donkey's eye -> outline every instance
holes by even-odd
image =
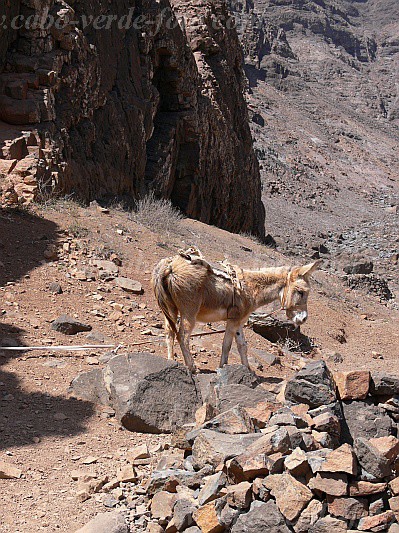
[[[304,295],[304,291],[297,291],[297,294],[302,298]]]

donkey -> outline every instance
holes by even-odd
[[[307,301],[310,288],[309,283],[310,276],[319,266],[320,260],[302,266],[290,267],[286,266],[266,268],[254,271],[234,267],[239,279],[238,287],[233,279],[219,276],[207,262],[199,258],[195,259],[180,254],[160,261],[154,269],[152,280],[153,287],[157,301],[165,317],[166,340],[168,352],[168,359],[173,359],[173,344],[176,336],[181,348],[185,363],[192,372],[196,370],[189,346],[190,336],[197,321],[205,323],[220,321],[226,321],[226,328],[222,348],[220,366],[227,364],[233,338],[235,338],[242,364],[249,367],[247,355],[247,344],[244,336],[243,327],[251,313],[260,307],[279,299],[288,319],[298,326],[307,320]]]

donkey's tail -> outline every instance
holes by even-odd
[[[152,282],[154,291],[158,304],[166,318],[173,332],[177,336],[178,334],[175,319],[173,318],[171,310],[176,307],[171,294],[169,286],[170,280],[169,278],[172,273],[171,263],[164,260],[158,264],[153,273]]]

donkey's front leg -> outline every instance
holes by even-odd
[[[247,366],[245,367],[249,368],[249,366],[247,354],[247,344],[242,326],[241,326],[236,330],[235,334],[235,338],[242,365]]]
[[[229,354],[232,344],[235,329],[231,324],[227,323],[222,348],[222,352],[220,364],[220,367],[222,367],[228,363],[228,358]]]

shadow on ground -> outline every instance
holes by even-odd
[[[0,349],[0,449],[32,444],[35,437],[76,435],[85,431],[85,422],[95,413],[92,403],[39,392],[31,392],[25,391],[18,377],[3,368],[11,358],[17,358],[25,353],[6,351]],[[58,238],[58,226],[52,222],[26,211],[0,209],[0,346],[23,346],[23,338],[25,331],[13,325],[12,320],[14,308],[5,304],[5,299],[7,284],[16,282],[41,264],[43,260],[43,253],[48,244],[56,243]],[[54,413],[63,413],[67,419],[57,421],[54,417]]]

